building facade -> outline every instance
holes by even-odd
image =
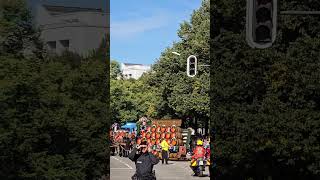
[[[144,74],[142,73],[148,72],[151,68],[151,66],[149,65],[138,64],[126,63],[121,63],[121,71],[124,78],[124,79],[128,79],[132,78],[134,79],[138,79]]]
[[[41,31],[41,38],[46,46],[49,53],[60,54],[66,50],[76,53],[83,56],[86,56],[94,50],[98,48],[109,33],[109,13],[102,12],[102,9],[85,8],[75,7],[56,6],[46,5],[40,5],[37,7],[36,20],[36,24]]]

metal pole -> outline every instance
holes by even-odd
[[[210,67],[210,65],[197,65],[201,67],[203,66],[206,67]]]
[[[283,15],[320,15],[320,11],[280,11],[280,14]]]

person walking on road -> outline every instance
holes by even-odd
[[[162,153],[162,163],[163,165],[165,160],[166,164],[168,164],[169,149],[169,145],[165,139],[163,139],[161,143]]]
[[[128,135],[127,133],[124,139],[126,140],[124,140],[125,146],[125,148],[124,157],[128,157],[129,154],[131,141]]]
[[[132,151],[129,155],[129,159],[135,162],[136,168],[136,173],[132,176],[132,180],[156,180],[155,172],[153,170],[153,166],[159,163],[159,159],[149,152],[151,152],[151,148],[147,146],[147,142],[145,141],[143,141],[138,147],[134,147]]]

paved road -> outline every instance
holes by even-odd
[[[193,177],[192,175],[192,171],[189,166],[189,162],[185,161],[169,161],[169,165],[162,165],[160,160],[160,163],[155,166],[154,168],[156,172],[157,180],[197,180],[199,179],[204,180],[208,180],[211,178],[207,177]],[[127,158],[125,158],[117,156],[111,156],[110,161],[110,179],[115,180],[131,180],[131,176],[134,174],[135,170],[135,166],[133,162],[132,162]],[[206,168],[205,174],[208,174],[208,168]]]

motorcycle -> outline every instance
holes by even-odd
[[[203,173],[205,170],[205,166],[206,168],[207,163],[205,159],[206,158],[200,158],[196,159],[191,159],[191,166],[195,174],[195,176],[201,177],[205,175]]]

